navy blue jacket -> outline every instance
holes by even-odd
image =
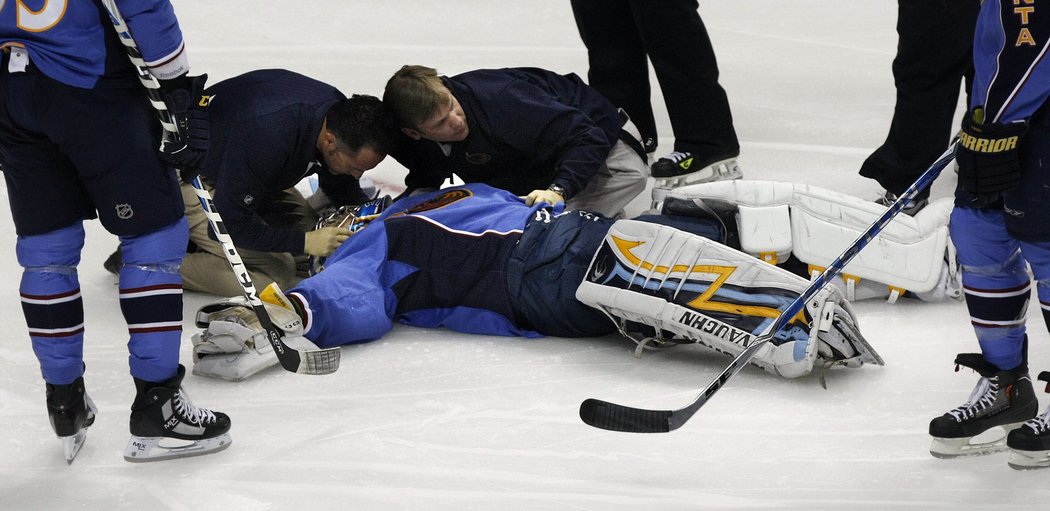
[[[305,236],[303,231],[270,227],[257,212],[260,204],[299,182],[305,176],[316,173],[321,187],[335,204],[347,204],[367,200],[353,176],[334,175],[325,170],[323,160],[316,150],[316,142],[329,107],[346,97],[333,86],[287,70],[259,70],[224,80],[205,90],[205,95],[211,96],[207,109],[210,117],[210,144],[201,174],[213,182],[215,187],[214,199],[216,207],[237,246],[262,251],[303,253]]]
[[[596,90],[587,85],[575,74],[561,75],[537,68],[510,68],[473,71],[442,79],[462,106],[471,134],[463,141],[449,144],[452,153],[446,157],[438,143],[404,137],[390,154],[409,170],[406,182],[408,190],[438,187],[454,173],[467,183],[480,182],[521,195],[556,184],[565,188],[570,197],[581,191],[604,163],[610,151],[619,138],[621,125],[616,107]]]

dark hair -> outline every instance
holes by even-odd
[[[357,151],[364,147],[371,147],[384,154],[388,154],[392,148],[398,129],[394,116],[376,96],[356,94],[339,101],[330,108],[326,117],[326,126],[338,139],[353,151]]]

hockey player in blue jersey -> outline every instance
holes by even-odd
[[[77,271],[85,235],[83,220],[97,217],[108,231],[119,236],[126,264],[120,271],[120,303],[129,331],[130,371],[137,391],[131,407],[130,440],[124,453],[127,461],[145,461],[209,453],[229,447],[229,416],[194,406],[180,385],[186,370],[179,363],[182,316],[182,287],[178,269],[188,239],[176,175],[159,160],[160,126],[106,12],[98,2],[53,0],[0,3],[0,156],[17,236],[15,250],[23,272],[19,291],[25,319],[46,386],[46,402],[52,428],[62,440],[67,461],[72,463],[97,412],[85,389],[83,356],[84,313]],[[118,1],[153,75],[161,81],[166,104],[189,136],[167,147],[165,158],[189,169],[199,162],[208,131],[207,120],[188,116],[187,100],[203,83],[203,77],[190,77],[182,35],[173,10],[168,0]],[[168,438],[190,441],[175,449],[160,444]]]
[[[377,340],[399,323],[423,327],[442,327],[465,333],[533,337],[543,335],[567,337],[599,336],[619,330],[644,345],[695,341],[724,353],[738,353],[807,287],[808,280],[724,245],[725,230],[720,219],[699,209],[687,215],[647,215],[635,220],[615,220],[579,210],[566,212],[542,202],[530,206],[514,194],[482,184],[469,184],[401,199],[353,235],[328,260],[323,271],[284,293],[272,286],[260,293],[275,322],[291,337],[304,337],[321,348]],[[774,374],[798,378],[816,367],[882,362],[858,333],[850,305],[835,288],[828,288],[754,362]],[[208,330],[195,338],[195,374],[238,380],[277,362],[242,297],[207,306],[198,314],[198,325]]]
[[[969,112],[963,122],[958,153],[959,181],[950,225],[952,238],[957,248],[967,305],[982,353],[957,355],[956,364],[972,368],[981,375],[978,383],[967,402],[930,422],[929,432],[934,437],[931,454],[946,458],[1011,450],[1009,465],[1021,469],[1050,466],[1050,410],[1038,416],[1038,403],[1028,371],[1025,316],[1033,285],[1028,272],[1030,267],[1044,319],[1050,324],[1050,197],[1047,193],[1050,174],[1045,162],[1050,154],[1050,113],[1046,102],[1050,92],[1050,61],[1044,57],[1050,45],[1050,4],[1032,1],[984,0],[979,16],[974,47],[975,76]],[[1005,438],[986,442],[974,441],[973,437],[998,425],[1010,433]],[[1040,373],[1039,380],[1050,381],[1050,371]]]
[[[405,136],[390,154],[410,171],[405,179],[408,191],[438,188],[454,174],[467,183],[482,182],[526,197],[528,202],[568,203],[568,207],[616,217],[645,187],[649,172],[639,133],[623,112],[574,74],[564,75],[536,68],[482,69],[446,78],[430,67],[410,65],[402,67],[386,84],[383,101],[397,116]]]

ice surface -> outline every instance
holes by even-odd
[[[126,365],[126,331],[117,305],[116,279],[101,268],[116,241],[91,221],[80,278],[87,309],[86,382],[101,413],[75,463],[66,467],[59,442],[48,427],[42,382],[20,311],[13,227],[8,217],[1,222],[0,309],[8,326],[0,361],[0,509],[457,509],[907,509],[1037,508],[1050,496],[1049,471],[1016,472],[1007,467],[1005,455],[947,461],[929,456],[928,420],[965,400],[977,376],[951,371],[954,354],[977,349],[963,304],[858,302],[861,326],[888,366],[829,372],[825,391],[815,377],[787,382],[753,368],[745,369],[686,425],[670,435],[629,435],[593,429],[577,419],[578,404],[589,396],[640,407],[675,408],[686,404],[729,360],[690,346],[632,357],[633,344],[619,338],[531,340],[483,337],[399,327],[379,342],[344,349],[340,372],[323,378],[295,375],[276,368],[238,385],[188,375],[185,384],[197,404],[228,412],[233,417],[233,447],[217,455],[143,465],[122,461],[133,389]],[[714,43],[742,145],[741,163],[747,178],[801,181],[873,198],[880,187],[856,173],[865,156],[885,139],[895,94],[890,68],[896,45],[894,1],[741,0],[703,1],[700,8]],[[285,2],[176,0],[195,72],[209,72],[212,82],[257,68],[283,67],[322,79],[348,92],[380,95],[386,79],[404,63],[428,64],[448,75],[480,67],[537,66],[586,76],[586,56],[566,1],[344,0]],[[1031,359],[1034,371],[1050,369],[1048,334],[1032,307]],[[189,362],[192,311],[212,298],[187,292],[183,361]],[[658,92],[654,93],[663,153],[672,150],[672,133]],[[392,160],[371,173],[380,185],[395,185],[403,173]],[[949,171],[935,186],[935,196],[947,196],[955,181]]]

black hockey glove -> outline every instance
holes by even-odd
[[[208,148],[210,132],[208,112],[205,105],[201,104],[203,88],[208,76],[204,74],[193,77],[184,75],[178,78],[160,82],[164,102],[178,131],[178,135],[172,140],[165,143],[160,150],[161,159],[179,170],[183,181],[188,183],[199,174],[201,165]]]
[[[963,122],[960,137],[960,144],[956,157],[959,168],[958,184],[961,189],[974,197],[974,208],[987,206],[999,200],[1003,194],[1017,187],[1021,179],[1018,146],[1028,127],[1027,122],[1017,122],[1006,124],[993,123],[988,125],[983,122],[984,113],[981,108],[976,108],[967,114]]]

